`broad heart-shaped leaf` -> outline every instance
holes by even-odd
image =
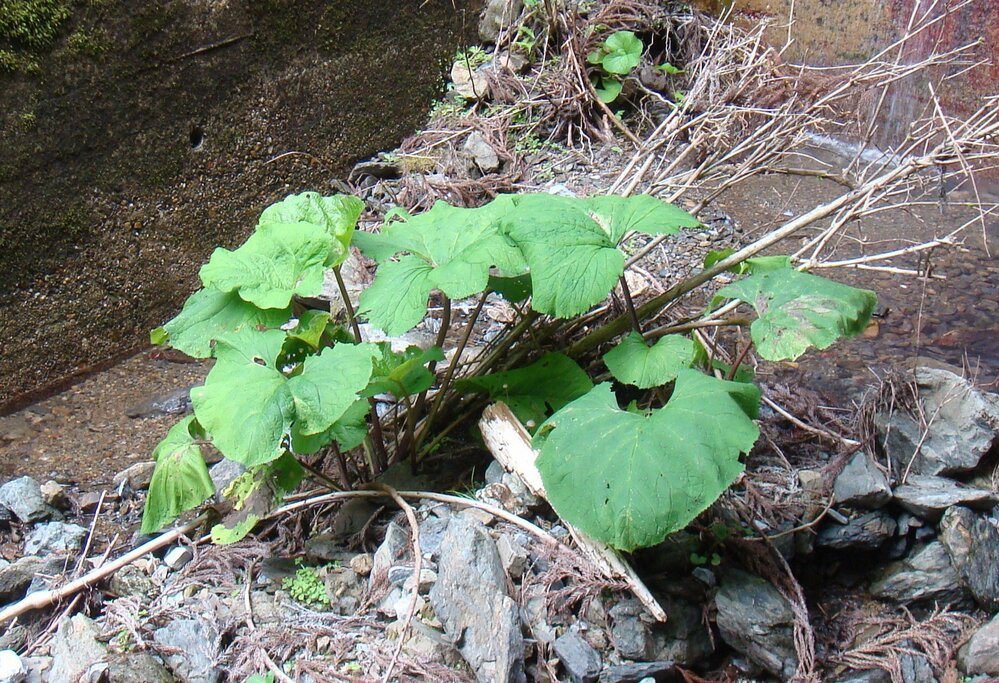
[[[234,251],[219,248],[214,251],[208,263],[201,267],[199,274],[204,284],[223,291],[237,291],[241,298],[261,308],[287,308],[294,294],[307,297],[318,295],[322,290],[325,266],[336,241],[324,227],[312,223],[301,222],[297,223],[262,223],[242,246]]]
[[[214,444],[224,456],[248,466],[258,465],[275,459],[283,453],[282,440],[289,430],[295,414],[295,405],[287,386],[288,380],[274,365],[285,339],[285,333],[277,329],[260,332],[244,330],[217,341],[215,350],[217,361],[207,377],[204,385],[190,390],[196,418],[211,436]]]
[[[288,380],[288,389],[294,402],[297,431],[307,435],[320,433],[330,429],[333,425],[358,398],[358,393],[366,387],[371,376],[373,359],[380,355],[377,345],[367,343],[355,344],[339,344],[305,360],[302,372]]]
[[[342,451],[348,451],[360,445],[364,440],[367,434],[367,425],[366,418],[370,409],[369,402],[362,400],[358,400],[348,408],[330,429],[318,434],[305,435],[301,433],[293,424],[291,434],[291,446],[294,453],[302,455],[314,454],[335,440]]]
[[[614,244],[618,244],[628,231],[635,231],[650,235],[677,234],[681,228],[697,228],[702,226],[696,218],[678,207],[649,195],[640,195],[625,197],[614,195],[605,195],[587,198],[584,202],[586,209],[591,215],[605,230]]]
[[[185,512],[205,502],[216,491],[197,440],[205,438],[193,416],[188,416],[172,427],[153,452],[156,464],[150,484],[141,526],[141,533],[150,534],[160,530]]]
[[[623,84],[619,81],[613,78],[607,77],[599,79],[594,89],[599,99],[605,104],[609,104],[615,101],[620,94],[623,88]]]
[[[581,314],[605,298],[623,272],[624,257],[608,234],[589,214],[579,199],[539,194],[518,196],[515,211],[511,211],[503,221],[503,230],[521,250],[530,268],[533,290],[532,309],[556,317],[566,318]]]
[[[337,195],[324,197],[315,192],[306,192],[298,195],[292,195],[266,208],[261,215],[258,224],[273,223],[309,223],[321,226],[334,238],[335,244],[325,265],[331,267],[341,264],[348,256],[349,245],[358,220],[364,208],[364,204],[359,198],[349,195]]]
[[[505,275],[517,276],[527,271],[521,252],[498,230],[501,219],[514,205],[512,200],[501,196],[486,206],[475,209],[453,207],[438,201],[431,210],[403,221],[390,222],[376,235],[356,233],[354,242],[366,255],[382,264],[372,285],[361,294],[360,308],[373,325],[392,335],[407,331],[425,317],[428,294],[437,288],[453,299],[466,297],[484,291],[488,284],[491,266]],[[395,262],[388,260],[400,253],[406,253]]]
[[[675,379],[680,370],[691,367],[694,359],[694,344],[689,338],[679,335],[665,335],[650,348],[641,335],[633,331],[616,346],[603,356],[604,362],[611,373],[618,381],[645,389],[660,386]]]
[[[439,362],[445,359],[443,350],[435,346],[425,350],[417,346],[411,346],[401,353],[393,352],[390,343],[382,342],[378,344],[381,354],[380,358],[375,361],[372,376],[368,385],[360,395],[365,396],[372,396],[389,393],[398,398],[418,394],[433,385],[434,376],[425,365],[431,362]]]
[[[389,335],[400,335],[411,329],[423,319],[427,312],[427,300],[433,288],[430,277],[433,268],[420,258],[413,255],[406,255],[395,261],[389,261],[379,266],[375,279],[360,295],[359,312],[367,317],[369,322]]]
[[[618,31],[608,37],[604,43],[604,48],[606,52],[601,61],[603,68],[609,73],[623,75],[628,73],[639,64],[643,50],[643,45],[640,39],[633,33],[629,31]]]
[[[531,365],[513,370],[460,380],[455,383],[456,388],[465,392],[487,392],[491,400],[503,400],[519,419],[532,429],[542,423],[550,412],[557,410],[588,392],[594,386],[583,369],[574,361],[565,355],[557,353],[548,353]]]
[[[552,505],[562,518],[610,546],[627,551],[660,543],[667,535],[683,528],[720,496],[743,469],[738,456],[751,448],[760,434],[754,421],[760,394],[755,386],[715,379],[693,370],[681,370],[668,405],[645,416],[619,409],[609,384],[605,382],[556,413],[540,429],[534,443],[541,448],[537,464]]]
[[[213,288],[204,288],[191,295],[185,303],[180,313],[161,328],[153,331],[151,338],[155,344],[168,343],[174,348],[192,357],[206,358],[212,355],[212,342],[228,333],[236,332],[244,328],[277,328],[287,321],[292,313],[290,307],[269,309],[261,309],[241,299],[236,292],[223,292]]]
[[[791,269],[776,269],[756,273],[719,289],[715,299],[734,298],[753,305],[759,316],[751,325],[751,335],[759,355],[768,360],[796,359],[811,346],[824,350],[840,337],[854,336],[863,331],[876,305],[876,295],[868,290],[858,289],[817,276]]]

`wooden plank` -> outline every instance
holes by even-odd
[[[535,464],[537,453],[532,447],[530,434],[504,403],[498,401],[484,410],[479,426],[487,447],[492,455],[506,469],[517,474],[532,493],[547,500],[547,495],[539,472]],[[668,619],[664,610],[621,553],[601,542],[591,538],[563,520],[582,553],[599,568],[602,574],[608,578],[626,582],[634,594],[656,620],[664,622]]]

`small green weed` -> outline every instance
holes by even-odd
[[[328,608],[330,604],[325,585],[318,569],[310,566],[300,566],[293,577],[286,577],[282,583],[282,588],[287,591],[293,599],[304,604]]]

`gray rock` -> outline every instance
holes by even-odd
[[[66,509],[69,505],[69,499],[63,486],[54,480],[49,480],[40,485],[40,492],[45,503],[50,506],[57,509]]]
[[[107,679],[109,683],[173,683],[175,679],[160,659],[152,654],[141,652],[130,652],[113,657],[109,663]]]
[[[528,554],[525,548],[517,541],[507,534],[501,534],[495,543],[504,569],[515,580],[521,578],[527,566],[528,560]]]
[[[874,581],[870,590],[874,597],[906,603],[924,600],[953,601],[959,600],[963,593],[958,574],[952,565],[943,544],[938,541],[929,544],[911,556],[887,566]]]
[[[453,667],[458,666],[461,661],[461,656],[443,633],[430,627],[416,619],[410,625],[410,635],[402,650],[424,661],[442,662],[445,666]]]
[[[115,475],[112,483],[117,491],[125,484],[134,491],[145,490],[149,488],[155,467],[155,461],[146,461],[133,464],[124,470]]]
[[[517,604],[506,594],[507,583],[497,550],[485,526],[463,514],[457,514],[451,520],[441,547],[438,581],[430,591],[430,602],[445,630],[481,683],[524,683],[526,679],[523,662],[524,646]]]
[[[891,499],[891,491],[886,476],[876,465],[871,457],[864,451],[857,451],[834,481],[834,495],[837,503],[846,506],[852,506],[870,509],[875,509],[885,506]]]
[[[413,566],[394,566],[389,569],[387,575],[390,585],[401,585],[410,580],[413,575]],[[421,592],[426,590],[437,581],[438,576],[433,570],[423,566],[420,573],[419,588]]]
[[[854,517],[845,525],[830,524],[823,527],[817,536],[815,542],[817,546],[841,550],[849,549],[860,550],[874,550],[880,547],[895,534],[897,527],[895,519],[886,512],[876,511]]]
[[[450,74],[452,83],[456,92],[464,98],[470,100],[486,99],[489,94],[488,80],[483,72],[477,69],[469,69],[467,64],[462,61],[457,61],[453,64]]]
[[[354,182],[364,177],[368,176],[379,179],[393,179],[401,177],[402,173],[402,166],[397,162],[382,158],[378,158],[359,162],[354,166],[349,175],[349,181]]]
[[[978,603],[985,609],[991,612],[999,611],[999,528],[984,515],[977,515],[968,508],[956,506],[947,510],[940,523],[940,539],[961,579]]]
[[[832,683],[891,683],[891,676],[885,671],[881,669],[869,669],[871,670],[857,671],[841,674],[838,678],[833,679]]]
[[[636,599],[629,598],[621,601],[611,607],[608,611],[611,621],[611,637],[615,649],[623,658],[635,660],[646,660],[649,656],[652,643],[649,627],[643,622],[644,608]]]
[[[215,683],[219,680],[220,672],[217,664],[220,653],[221,636],[216,626],[205,618],[176,620],[155,631],[153,635],[154,640],[163,650],[168,665],[175,675],[185,683]]]
[[[64,617],[60,620],[56,634],[50,647],[52,666],[48,679],[53,682],[57,681],[76,682],[94,665],[107,660],[108,654],[104,645],[97,640],[100,632],[92,620],[81,614],[76,614],[72,618]]]
[[[60,522],[49,522],[49,523],[37,525],[25,540],[24,549],[24,554],[44,557],[54,554],[76,554],[80,549],[88,530],[75,524]]]
[[[907,652],[900,657],[900,666],[903,683],[937,683],[938,679],[935,675],[934,668],[925,657]],[[902,647],[912,647],[907,640]]]
[[[178,571],[189,563],[193,558],[193,552],[189,547],[177,545],[170,548],[164,556],[163,561],[164,565],[169,569],[173,571]]]
[[[895,488],[894,495],[896,502],[909,512],[931,521],[938,521],[946,509],[955,505],[963,505],[979,509],[987,510],[999,502],[999,496],[994,492],[983,489],[968,487],[943,477],[923,475],[912,475],[907,479],[906,483]]]
[[[0,568],[0,602],[8,602],[19,599],[24,596],[26,591],[37,577],[44,576],[54,576],[62,573],[66,567],[66,559],[53,556],[44,559],[32,556],[24,556],[8,566]]]
[[[215,499],[220,500],[225,490],[232,482],[246,471],[246,467],[242,464],[230,459],[224,458],[209,469],[209,473],[216,490]]]
[[[494,148],[489,143],[483,134],[477,131],[472,131],[463,145],[463,150],[468,156],[471,169],[478,170],[482,175],[497,172],[502,164]]]
[[[424,556],[435,557],[438,553],[449,521],[448,519],[435,516],[430,516],[420,524],[420,548]]]
[[[976,467],[984,454],[989,451],[999,431],[999,397],[979,390],[961,377],[944,369],[919,367],[913,371],[923,415],[933,416],[931,428],[925,438],[920,424],[909,415],[897,411],[890,416],[883,414],[876,415],[876,423],[883,435],[885,449],[899,472],[904,472],[912,459],[911,473],[933,475],[968,471]]]
[[[129,597],[133,596],[147,599],[151,599],[156,593],[156,586],[148,576],[140,569],[134,565],[127,565],[112,575],[109,586],[112,593],[122,597]]]
[[[502,464],[495,460],[492,460],[485,470],[484,479],[486,484],[490,484],[501,483],[504,475],[506,472]]]
[[[570,630],[555,640],[554,650],[573,683],[596,683],[601,670],[601,657],[575,630]]]
[[[667,622],[653,630],[655,660],[670,660],[682,666],[689,667],[713,653],[714,649],[710,632],[704,622],[702,604],[675,597],[663,603],[667,616]]]
[[[27,677],[24,683],[50,683],[49,674],[53,659],[49,656],[39,656],[37,657],[25,657],[21,659],[27,670]]]
[[[481,14],[478,30],[480,39],[486,43],[495,43],[499,37],[501,31],[510,28],[521,12],[523,5],[523,0],[488,0]]]
[[[40,485],[33,478],[25,476],[8,482],[0,487],[0,506],[10,510],[21,522],[30,523],[48,519],[54,512],[52,508],[46,504],[43,498]]]
[[[126,416],[133,418],[145,418],[169,415],[182,415],[192,411],[192,405],[189,388],[180,388],[159,396],[155,396],[128,407],[125,411]]]
[[[410,544],[408,532],[394,522],[390,522],[386,528],[385,538],[375,553],[369,578],[369,584],[373,589],[379,583],[387,580],[388,571],[405,553]]]
[[[716,621],[723,639],[730,646],[773,674],[789,680],[797,668],[797,659],[793,637],[793,613],[790,605],[774,586],[762,578],[733,569],[723,577],[716,599],[717,615]]]
[[[980,674],[999,675],[999,613],[987,623],[976,630],[958,652],[957,661],[961,670],[967,674],[972,675]]]
[[[668,661],[650,662],[607,666],[600,674],[599,683],[636,683],[650,677],[657,681],[670,681],[679,680],[674,662]]]
[[[0,651],[0,683],[20,683],[26,679],[28,673],[26,667],[16,652],[9,650]]]

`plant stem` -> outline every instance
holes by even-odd
[[[673,325],[665,325],[648,331],[645,335],[647,340],[671,334],[683,332],[710,327],[737,326],[744,327],[749,325],[750,321],[745,318],[729,318],[721,320],[696,320],[684,323]]]
[[[374,478],[387,467],[388,457],[380,421],[377,411],[377,401],[373,396],[368,399],[370,409],[371,439],[372,445],[370,463],[372,470],[371,474]],[[338,264],[333,270],[340,294],[348,317],[348,321],[357,343],[362,343],[362,336],[349,295],[341,274],[341,268]]]
[[[633,330],[642,336],[641,324],[634,306],[634,302],[627,284],[625,273],[619,279],[619,281],[627,311],[630,318]]]
[[[425,407],[428,390],[424,390],[419,395],[411,411],[407,411],[406,431],[399,447],[399,451],[396,455],[396,460],[400,459],[400,454],[404,454],[412,448],[414,443],[416,426],[422,416]],[[444,294],[441,323],[435,342],[436,346],[442,349],[445,342],[451,319],[451,300]],[[433,376],[436,372],[437,362],[431,361],[428,365],[428,369]]]
[[[753,345],[752,340],[749,340],[741,351],[736,357],[732,364],[726,377],[726,380],[732,381],[736,375],[737,371],[750,349]]]
[[[315,479],[328,488],[335,491],[340,491],[344,489],[330,478],[314,467],[299,459],[299,464]]]
[[[488,290],[483,292],[476,307],[469,317],[465,329],[431,406],[428,417],[415,442],[414,450],[418,451],[436,419],[450,386],[461,357],[469,341],[475,325],[488,295]]]
[[[337,443],[334,440],[330,445],[333,452],[342,482],[342,486],[346,490],[353,488],[345,458]]]

